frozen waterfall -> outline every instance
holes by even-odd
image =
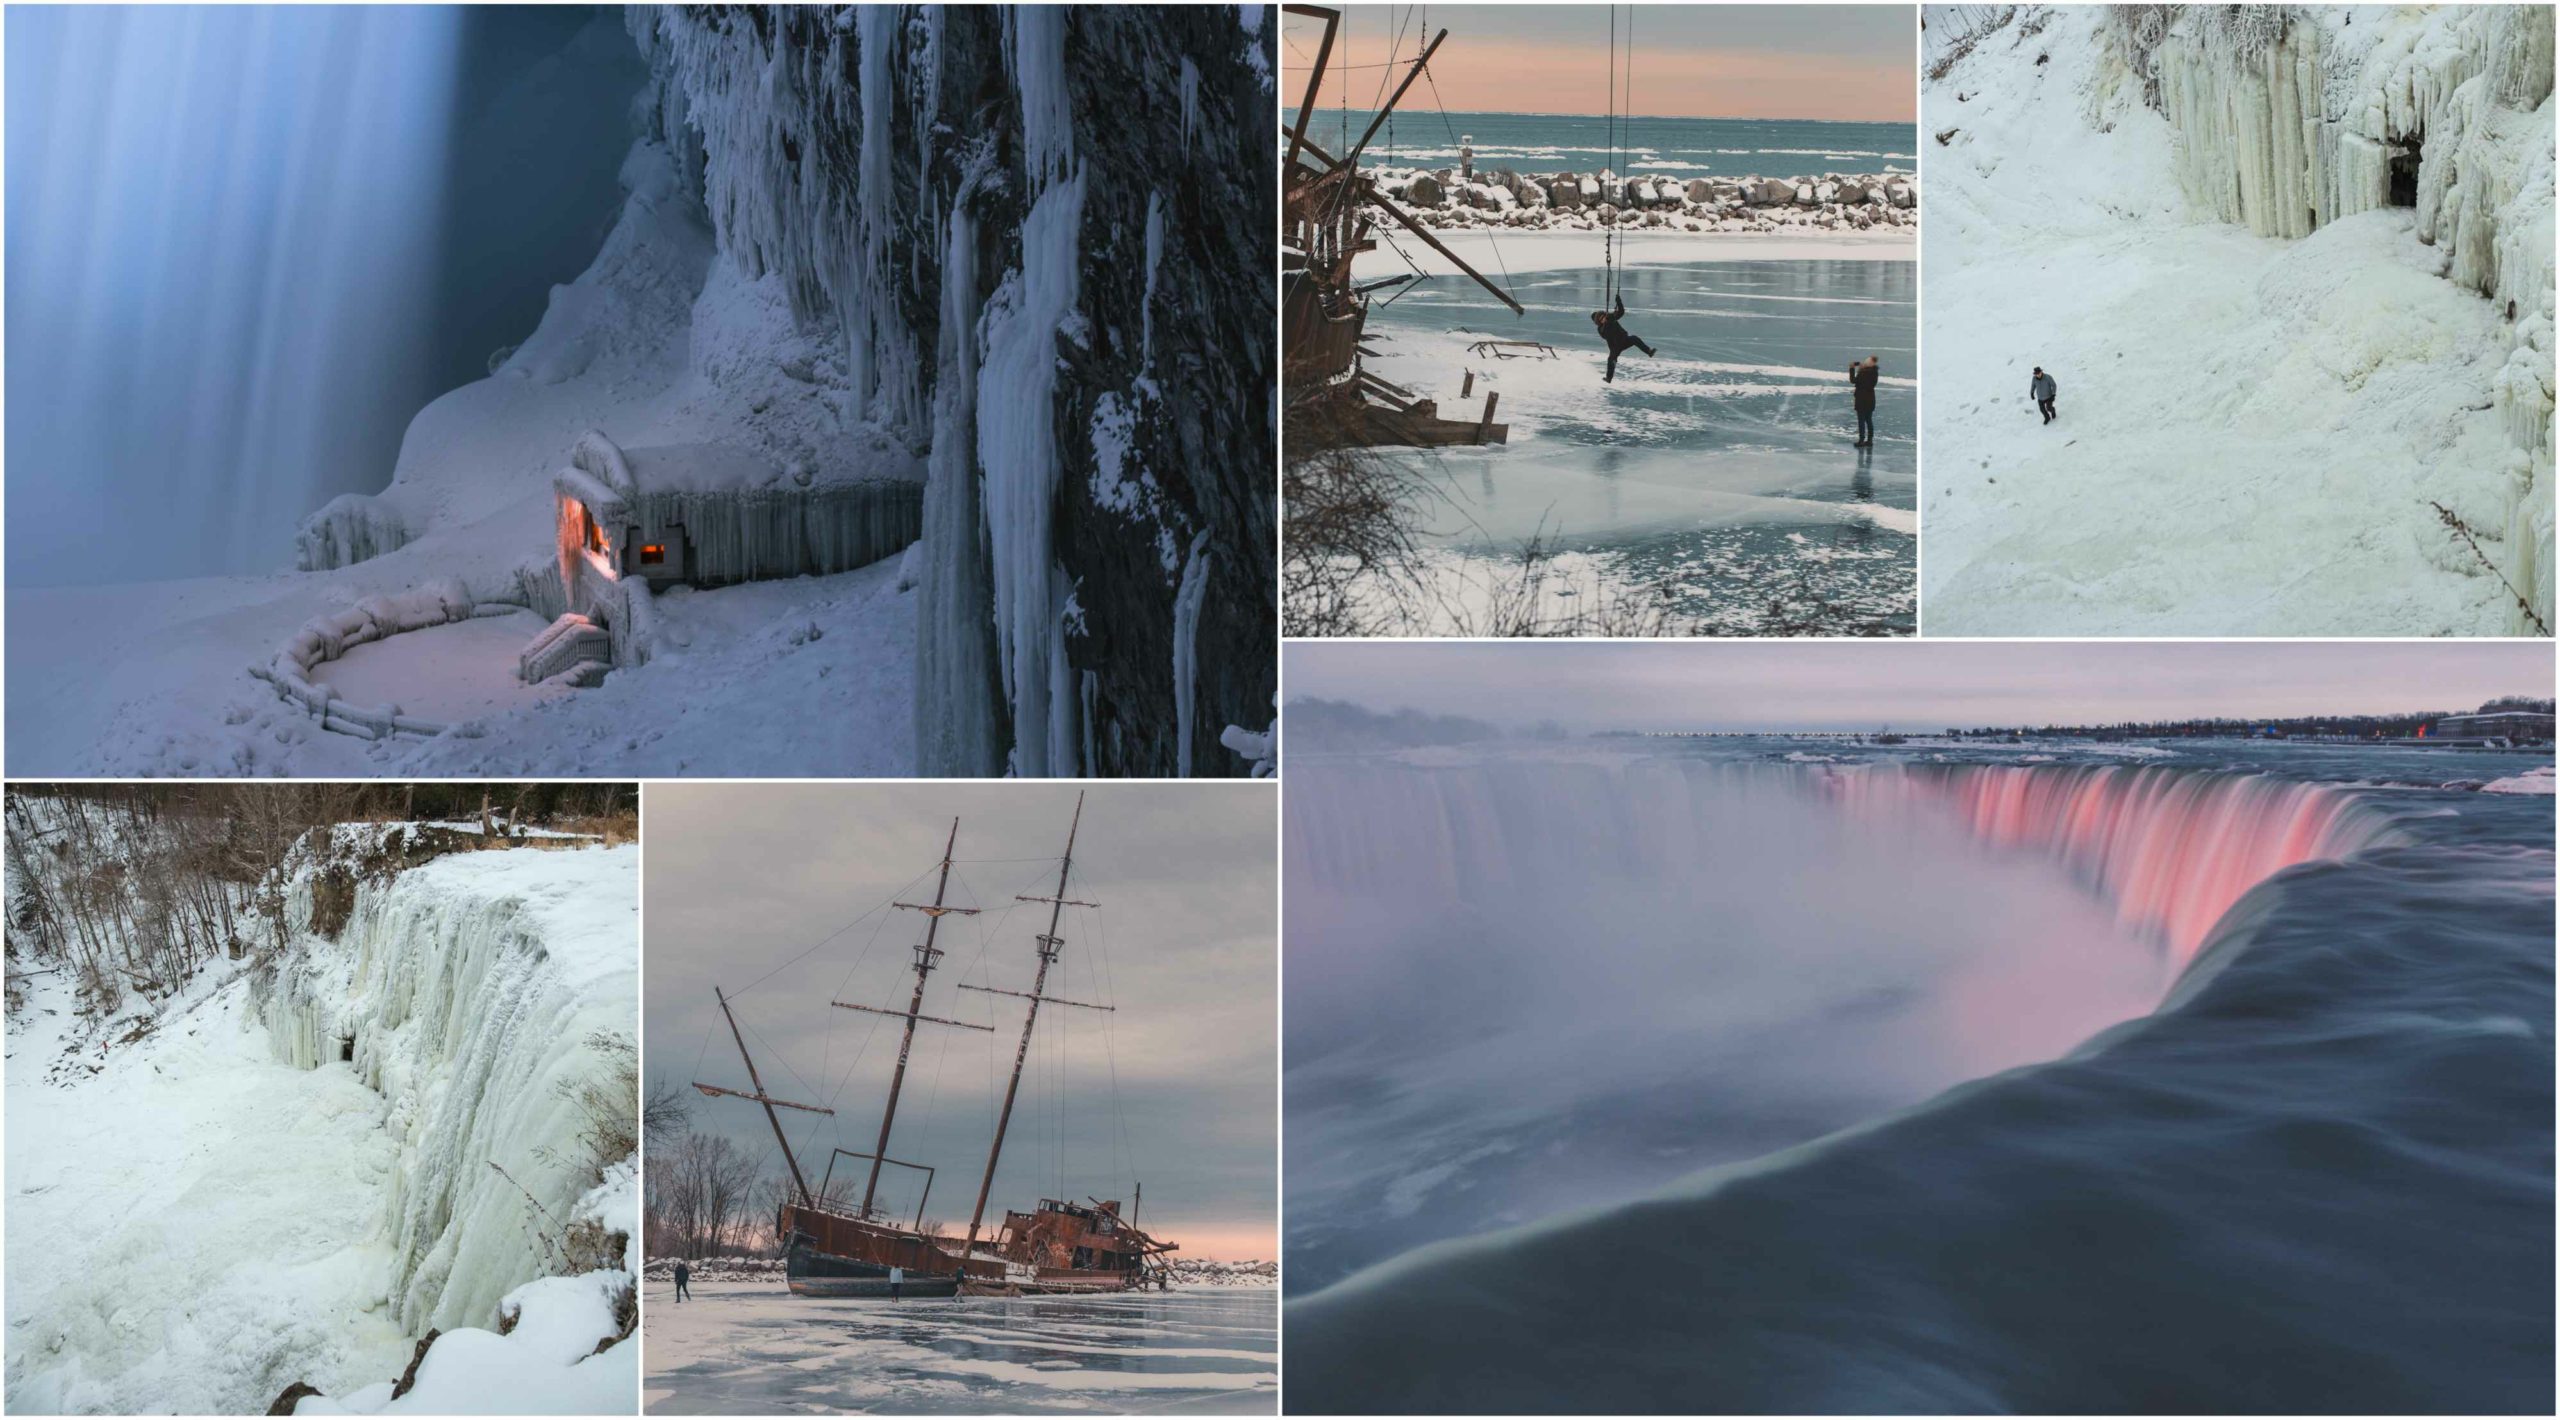
[[[264,999],[263,1014],[276,1057],[304,1069],[350,1057],[357,1076],[381,1095],[400,1158],[390,1175],[384,1222],[391,1248],[390,1299],[404,1333],[492,1325],[498,1301],[517,1286],[555,1269],[536,1234],[556,1231],[596,1180],[579,1165],[577,1142],[586,1123],[573,1094],[607,1067],[590,1041],[601,1032],[630,1038],[636,1016],[636,966],[629,904],[635,898],[636,849],[460,854],[405,871],[386,886],[361,885],[339,942],[310,940]]]

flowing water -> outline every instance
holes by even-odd
[[[1294,761],[1287,816],[1290,1403],[1294,1410],[2547,1410],[2552,1374],[2552,812],[2549,798],[2478,791],[2538,761],[2476,752],[2180,744],[2167,754],[1868,747],[1735,739],[1661,751],[1488,749]]]
[[[1368,328],[1381,354],[1369,366],[1384,377],[1440,398],[1444,414],[1475,413],[1486,390],[1500,393],[1497,418],[1510,424],[1510,444],[1416,457],[1433,478],[1426,544],[1479,582],[1496,577],[1532,537],[1559,556],[1576,595],[1658,596],[1679,619],[1733,635],[1762,630],[1773,599],[1872,629],[1911,630],[1916,572],[1915,279],[1907,260],[1685,260],[1677,236],[1647,240],[1624,265],[1625,326],[1659,352],[1627,351],[1610,383],[1589,313],[1605,305],[1599,235],[1590,234],[1590,267],[1523,273],[1509,284],[1528,312],[1518,318],[1468,281],[1439,277],[1372,305]],[[1881,360],[1875,447],[1857,449],[1847,366],[1872,354]],[[1483,339],[1539,342],[1557,353],[1501,360],[1470,347]],[[1465,371],[1476,375],[1473,397],[1457,398]]]

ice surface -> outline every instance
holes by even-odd
[[[793,1410],[955,1414],[1159,1411],[1231,1414],[1273,1413],[1277,1400],[1276,1294],[1267,1288],[1239,1286],[1088,1297],[861,1302],[792,1297],[775,1278],[741,1282],[695,1280],[692,1302],[676,1303],[671,1282],[652,1277],[644,1293],[649,1364],[644,1403],[651,1414]]]

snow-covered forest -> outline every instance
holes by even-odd
[[[1928,292],[1924,631],[1942,634],[2550,634],[2553,602],[2553,19],[2549,6],[2136,6],[1938,6],[1927,11],[1922,116],[1932,199],[1922,255]],[[2057,418],[2040,419],[2029,386],[2039,367],[2058,382]]]
[[[8,1228],[7,1401],[12,1411],[109,1413],[418,1412],[628,1413],[635,1407],[638,1210],[636,801],[631,785],[197,785],[16,785],[7,797]]]
[[[1276,683],[1272,373],[1272,23],[1253,6],[630,8],[613,40],[643,75],[618,163],[622,202],[583,271],[561,270],[540,323],[489,354],[488,373],[417,410],[393,466],[310,512],[298,533],[298,570],[9,588],[11,767],[34,773],[1245,775],[1253,763],[1221,738],[1270,723]],[[88,475],[30,464],[13,439],[10,484]],[[214,340],[195,354],[209,366],[253,357]],[[109,168],[80,179],[107,192],[138,176]]]

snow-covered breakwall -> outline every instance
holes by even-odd
[[[2518,455],[2504,528],[2481,529],[2500,540],[2491,560],[2529,605],[2514,611],[2510,631],[2548,635],[2553,616],[2553,380],[2554,324],[2553,11],[2548,5],[2459,5],[2428,8],[2122,7],[2108,31],[2130,65],[2155,87],[2158,106],[2177,134],[2176,172],[2195,210],[2269,236],[2297,238],[2343,218],[2390,206],[2411,207],[2419,239],[2444,251],[2445,277],[2481,293],[2503,313],[2510,354],[2490,393]]]
[[[392,1302],[404,1332],[493,1325],[499,1299],[531,1279],[560,1269],[546,1251],[597,1178],[584,1157],[585,1114],[572,1095],[613,1066],[589,1041],[601,1033],[631,1038],[637,1021],[636,847],[555,851],[523,849],[456,854],[357,887],[353,910],[337,940],[303,937],[268,987],[260,1007],[278,1058],[307,1068],[351,1054],[358,1076],[383,1096],[400,1154],[386,1196],[386,1228],[393,1244]],[[296,886],[291,920],[307,923],[315,878],[307,875]]]

